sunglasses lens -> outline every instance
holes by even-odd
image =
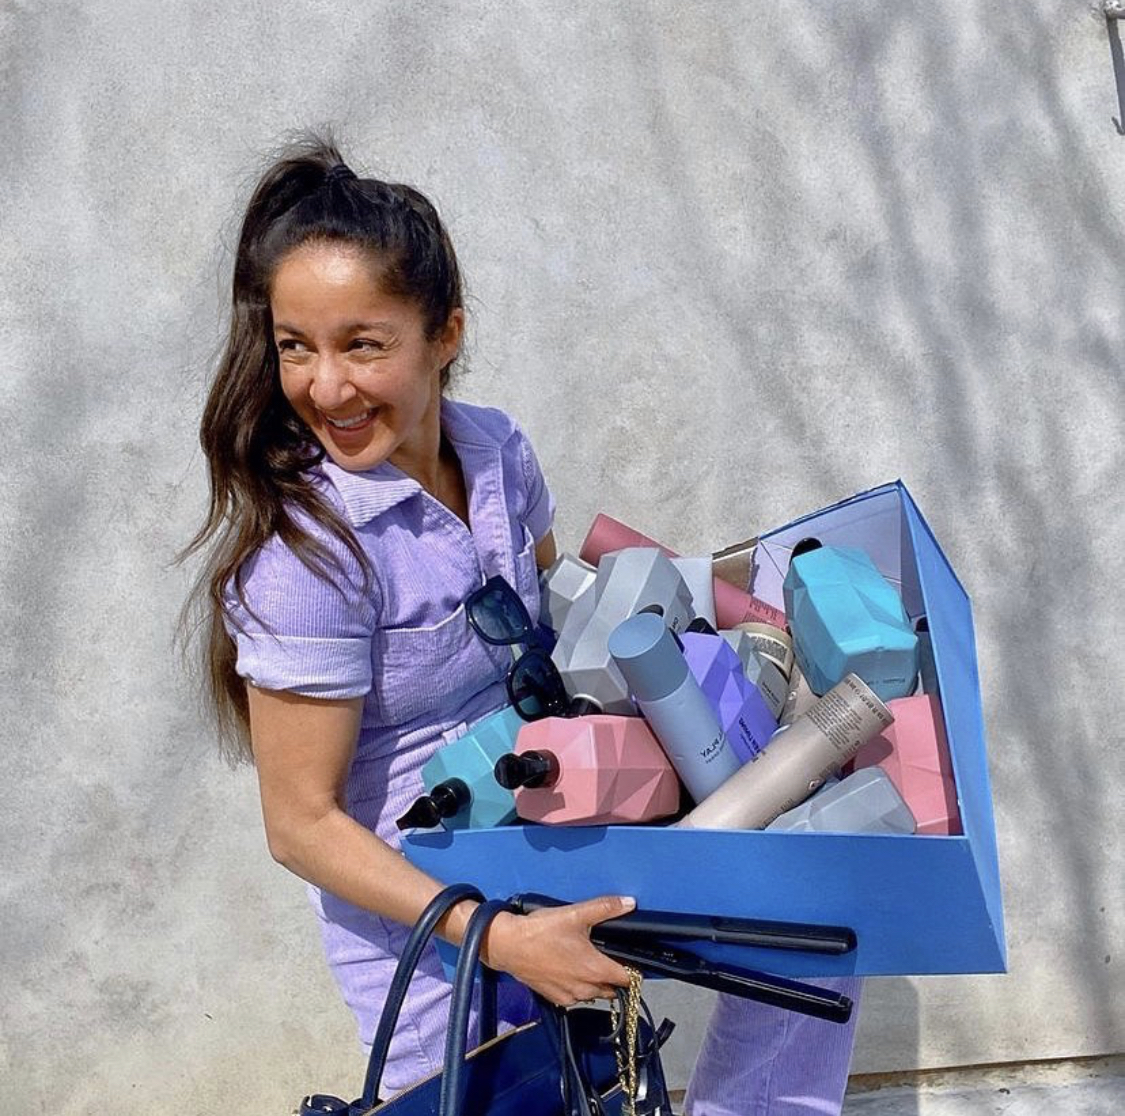
[[[570,703],[559,672],[549,657],[541,652],[532,650],[521,657],[513,667],[508,678],[508,690],[511,703],[521,717],[529,721],[563,713]]]
[[[530,618],[522,601],[512,588],[503,579],[493,578],[471,598],[470,615],[473,625],[483,638],[492,643],[513,643],[523,641],[531,632]]]

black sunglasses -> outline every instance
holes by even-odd
[[[521,598],[503,576],[495,575],[466,599],[466,615],[471,626],[486,643],[499,646],[525,645],[525,649],[513,662],[508,672],[506,682],[509,701],[521,718],[532,721],[549,716],[570,716],[599,710],[586,699],[571,699],[566,690],[562,677],[543,644]]]

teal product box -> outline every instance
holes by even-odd
[[[904,484],[898,481],[857,495],[762,536],[755,557],[754,595],[780,609],[792,547],[812,534],[828,545],[860,547],[899,592],[911,621],[926,615],[963,829],[962,835],[803,833],[701,830],[625,826],[589,827],[512,826],[505,829],[415,832],[402,845],[409,860],[442,881],[471,881],[492,897],[530,890],[574,901],[601,894],[631,894],[646,909],[849,926],[857,935],[857,949],[840,956],[714,944],[700,945],[698,952],[747,967],[795,977],[1003,972],[1007,964],[997,850],[985,746],[970,600]]]

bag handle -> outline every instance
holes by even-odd
[[[484,900],[483,894],[470,884],[452,884],[437,894],[428,904],[413,927],[405,943],[388,992],[373,1042],[360,1104],[372,1107],[377,1103],[378,1092],[392,1039],[411,979],[437,924],[454,905],[467,899]],[[482,989],[482,1032],[489,1019],[494,1036],[496,1023],[495,980]],[[483,1000],[490,1000],[488,1011],[484,1010]]]
[[[512,909],[509,901],[489,900],[477,907],[470,918],[461,945],[454,981],[446,1040],[444,1067],[440,1097],[439,1116],[461,1116],[467,1082],[464,1073],[467,1044],[467,1034],[472,994],[484,936],[496,916]],[[495,1001],[496,974],[485,965],[482,970],[482,1000]]]

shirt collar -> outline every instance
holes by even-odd
[[[421,492],[421,484],[387,461],[363,472],[354,472],[340,468],[326,455],[319,464],[319,469],[339,495],[343,503],[345,516],[352,527],[359,528],[394,507]],[[498,441],[453,401],[443,398],[441,402],[441,418],[443,433],[455,447],[495,447]],[[460,454],[463,468],[467,467],[466,454]]]

